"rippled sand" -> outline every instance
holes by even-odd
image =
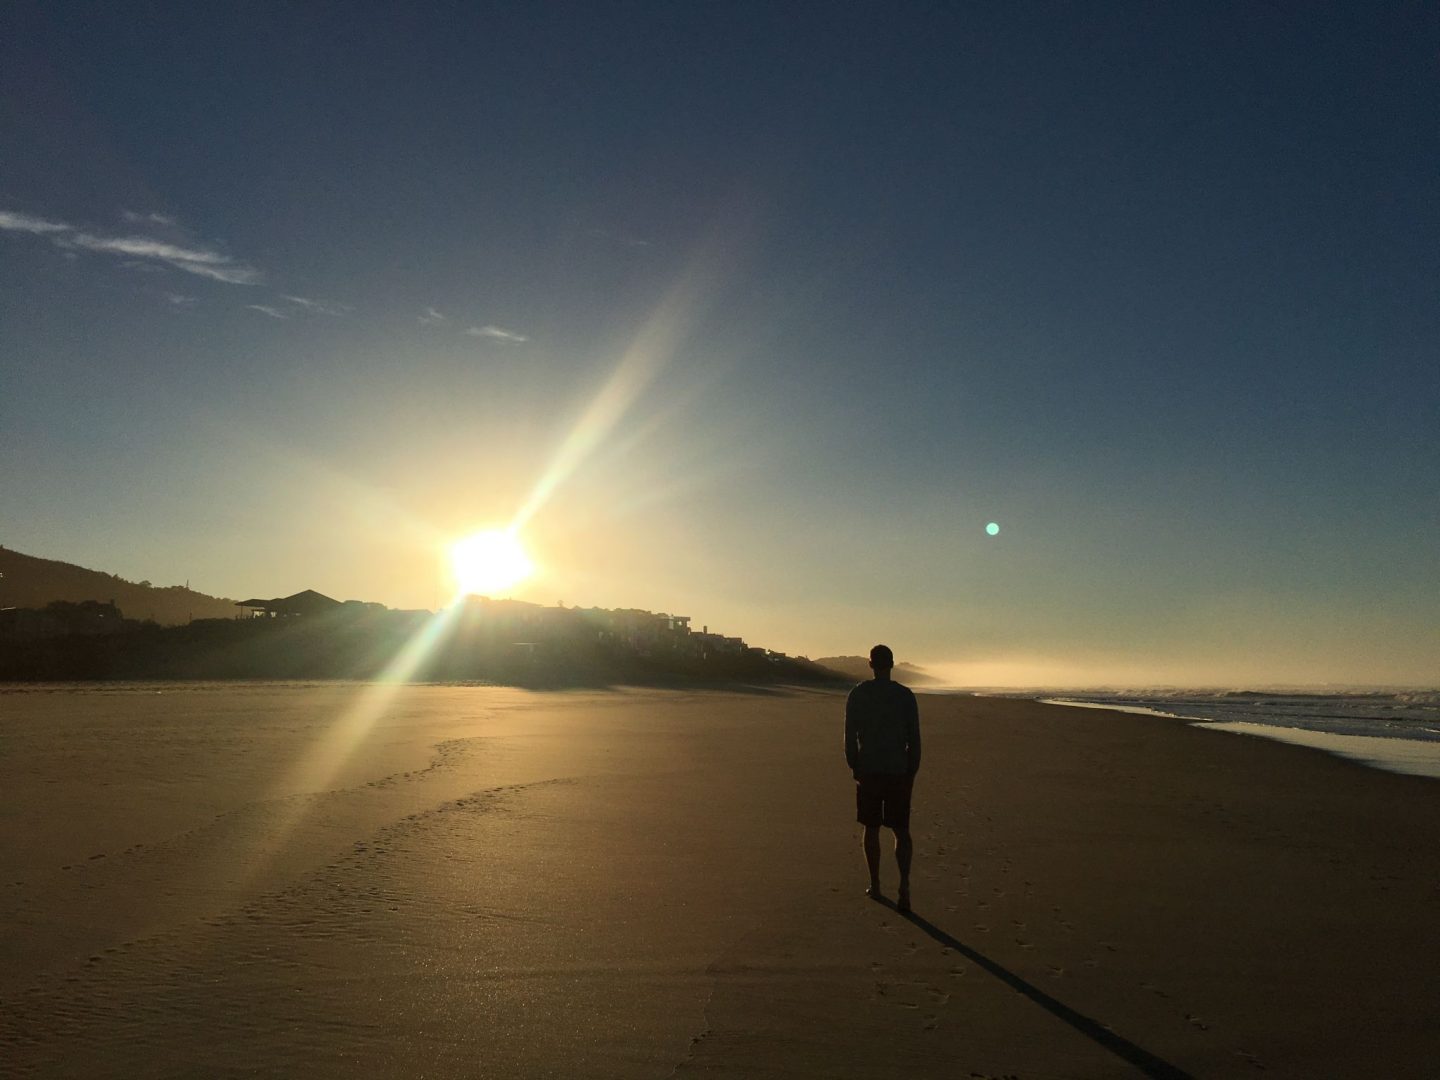
[[[927,759],[917,788],[915,921],[864,899],[850,780],[841,760],[840,698],[832,694],[627,691],[546,694],[487,687],[372,687],[332,684],[0,690],[0,916],[0,1072],[24,1076],[1026,1076],[1427,1075],[1440,1051],[1435,1024],[1440,783],[1382,774],[1287,746],[1218,739],[1161,720],[976,699],[922,699]]]

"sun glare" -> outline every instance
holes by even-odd
[[[534,567],[518,537],[509,530],[490,530],[474,534],[457,541],[450,549],[452,571],[461,594],[493,595],[512,588],[528,578],[534,572]]]

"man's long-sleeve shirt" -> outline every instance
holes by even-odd
[[[914,775],[918,770],[922,756],[917,703],[914,694],[904,685],[888,680],[876,679],[857,684],[849,694],[846,707],[845,746],[847,764],[855,773],[881,773]]]

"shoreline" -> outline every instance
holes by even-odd
[[[1182,720],[1201,730],[1247,735],[1317,750],[1388,773],[1440,779],[1440,741],[1399,734],[1355,734],[1317,730],[1301,726],[1255,721],[1232,721],[1203,716],[1186,715],[1145,706],[1061,698],[1036,698],[1040,704]]]
[[[1193,725],[1200,729],[1263,738],[1317,750],[1388,773],[1440,779],[1440,743],[1397,736],[1363,735],[1349,735],[1239,721],[1205,721]]]

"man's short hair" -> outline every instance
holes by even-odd
[[[883,644],[877,644],[870,650],[869,657],[872,667],[893,668],[894,664],[893,652],[889,647]]]

